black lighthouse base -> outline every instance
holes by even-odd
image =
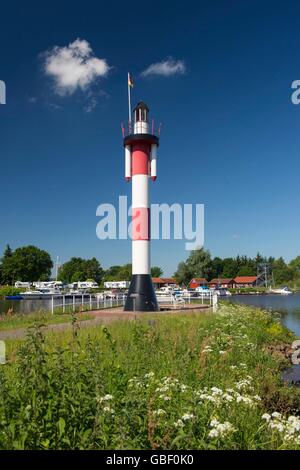
[[[124,311],[159,311],[159,308],[152,282],[151,276],[147,274],[136,274],[131,276],[132,278],[127,297],[125,304]]]

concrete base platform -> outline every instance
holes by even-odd
[[[184,306],[179,306],[174,308],[172,304],[166,304],[162,307],[160,311],[155,311],[151,312],[139,311],[130,312],[124,311],[123,307],[120,307],[105,309],[89,311],[88,313],[92,314],[93,316],[100,317],[104,317],[111,316],[112,318],[119,317],[123,319],[129,318],[133,318],[137,315],[143,316],[151,314],[158,314],[174,313],[183,311],[190,312],[198,312],[204,310],[210,309],[210,306],[205,304],[198,304],[192,303],[194,304],[187,304]]]

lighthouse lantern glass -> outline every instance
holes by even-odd
[[[143,134],[150,132],[149,131],[148,112],[149,110],[147,106],[142,102],[137,105],[137,106],[134,111],[135,122],[134,127],[134,133],[138,133]]]

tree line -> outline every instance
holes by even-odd
[[[292,284],[300,287],[300,256],[296,257],[287,264],[283,258],[265,257],[258,253],[254,258],[243,256],[221,258],[217,257],[212,257],[209,251],[202,248],[191,252],[186,261],[180,262],[174,275],[178,283],[187,285],[193,277],[205,277],[208,281],[214,278],[233,278],[237,276],[248,276],[257,274],[257,268],[260,263],[268,263],[273,274],[275,284]],[[50,254],[32,245],[18,248],[13,250],[7,245],[0,262],[0,285],[12,285],[18,280],[27,282],[50,280],[53,264]],[[78,257],[73,257],[61,266],[58,272],[58,280],[68,284],[73,282],[91,280],[101,284],[106,281],[130,280],[132,268],[131,264],[117,265],[104,269],[96,258],[86,259]],[[163,270],[155,265],[151,270],[152,277],[159,277],[163,276]]]
[[[17,281],[29,282],[40,281],[45,281],[50,279],[53,266],[50,254],[34,246],[27,246],[18,248],[13,251],[9,245],[7,245],[0,261],[0,285],[12,285]],[[58,280],[68,284],[80,281],[92,280],[96,282],[100,285],[105,281],[117,281],[130,280],[131,276],[132,268],[131,264],[120,265],[112,266],[105,270],[101,265],[99,261],[94,257],[90,259],[85,259],[78,257],[73,257],[60,267],[58,273]],[[160,277],[163,273],[162,269],[154,266],[151,270],[152,277]]]
[[[245,256],[228,257],[224,258],[216,257],[212,257],[209,251],[202,248],[192,252],[185,261],[179,263],[174,276],[180,284],[188,284],[191,279],[197,277],[202,277],[207,279],[208,281],[214,278],[234,278],[238,276],[256,276],[258,267],[262,263],[268,263],[270,271],[273,273],[274,284],[292,284],[300,286],[300,256],[296,257],[288,263],[281,257],[277,258],[271,257],[264,257],[259,253],[253,258]]]

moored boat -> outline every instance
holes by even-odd
[[[269,293],[273,294],[286,295],[288,295],[294,293],[287,288],[289,287],[282,287],[284,288],[272,289],[272,287],[269,291]]]
[[[24,298],[20,295],[8,295],[10,296],[5,296],[5,300],[21,300]]]
[[[62,294],[59,289],[53,288],[55,289],[30,290],[23,292],[20,293],[23,299],[27,300],[40,299],[46,299],[57,298],[62,297]]]

